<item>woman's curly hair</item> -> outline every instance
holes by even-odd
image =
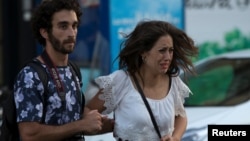
[[[126,69],[128,72],[133,73],[137,72],[141,66],[143,62],[141,55],[142,53],[150,51],[159,38],[166,35],[170,35],[173,40],[174,49],[173,58],[169,69],[166,73],[174,77],[180,73],[180,66],[186,73],[186,71],[190,72],[194,74],[194,67],[191,58],[192,56],[196,56],[198,53],[198,48],[194,45],[194,41],[183,31],[177,28],[171,24],[165,21],[155,20],[146,20],[144,21],[140,21],[136,26],[134,30],[129,34],[125,36],[125,40],[121,44],[122,49],[120,53],[116,59],[119,59],[119,69]]]

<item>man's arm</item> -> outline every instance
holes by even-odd
[[[62,125],[55,126],[43,124],[41,124],[37,122],[22,122],[18,123],[20,136],[22,141],[45,141],[43,140],[50,141],[59,141],[73,136],[74,135],[82,132],[88,134],[95,134],[99,131],[102,130],[102,117],[97,110],[94,110],[90,111],[86,114],[85,115],[83,119],[69,123]]]

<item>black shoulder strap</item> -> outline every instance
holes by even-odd
[[[132,76],[134,80],[138,90],[144,102],[149,113],[153,124],[158,136],[159,136],[160,139],[161,137],[161,135],[156,121],[153,114],[149,104],[144,94],[142,89],[141,88],[135,75],[133,73]]]
[[[80,86],[79,92],[80,90],[79,95],[79,99],[81,99],[81,103],[84,108],[85,102],[85,98],[82,91],[81,90],[83,84],[82,81],[82,76],[80,70],[80,69],[77,64],[72,61],[68,60],[69,65],[70,65],[74,72],[72,72],[76,74],[74,75],[77,75],[79,80]],[[85,109],[82,109],[82,113],[83,111]]]
[[[70,66],[71,66],[78,77],[79,79],[80,85],[82,88],[83,83],[82,82],[82,76],[80,70],[80,69],[77,65],[77,64],[72,61],[68,60],[70,61],[68,61]]]
[[[33,68],[37,72],[39,77],[43,84],[45,91],[47,90],[48,80],[48,78],[47,73],[45,69],[42,65],[38,60],[34,60],[34,59],[26,64],[28,65],[26,66],[29,66]]]
[[[48,92],[47,85],[48,87],[48,75],[45,69],[39,61],[35,59],[33,59],[33,60],[27,63],[26,65],[31,67],[38,73],[38,77],[39,77],[43,84],[44,90],[44,96],[42,98],[43,103],[44,107],[43,106],[42,122],[45,122],[46,104],[47,106],[46,99]]]

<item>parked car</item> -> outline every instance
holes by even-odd
[[[235,51],[228,53],[205,59],[195,64],[195,67],[198,74],[197,76],[193,76],[187,75],[186,79],[182,76],[183,80],[190,88],[193,93],[185,102],[186,109],[188,118],[188,126],[186,132],[183,137],[182,141],[207,141],[207,132],[209,124],[220,124],[224,125],[233,124],[239,124],[250,125],[250,112],[248,112],[250,105],[250,49],[246,49],[248,50]]]

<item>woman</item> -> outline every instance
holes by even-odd
[[[88,102],[87,107],[91,109],[96,109],[104,114],[114,113],[115,117],[114,126],[114,137],[119,141],[180,141],[186,129],[187,121],[185,110],[183,105],[185,97],[188,97],[191,91],[189,89],[182,81],[179,77],[180,68],[182,68],[184,72],[188,71],[194,73],[192,62],[189,57],[192,56],[197,55],[199,49],[194,46],[193,40],[182,31],[165,21],[141,21],[131,33],[126,36],[126,40],[122,43],[123,47],[118,57],[119,59],[119,70],[115,71],[109,75],[96,78],[95,81],[101,90]],[[149,114],[136,85],[132,76],[135,76],[151,108],[154,117],[160,131],[160,140],[152,122]]]

